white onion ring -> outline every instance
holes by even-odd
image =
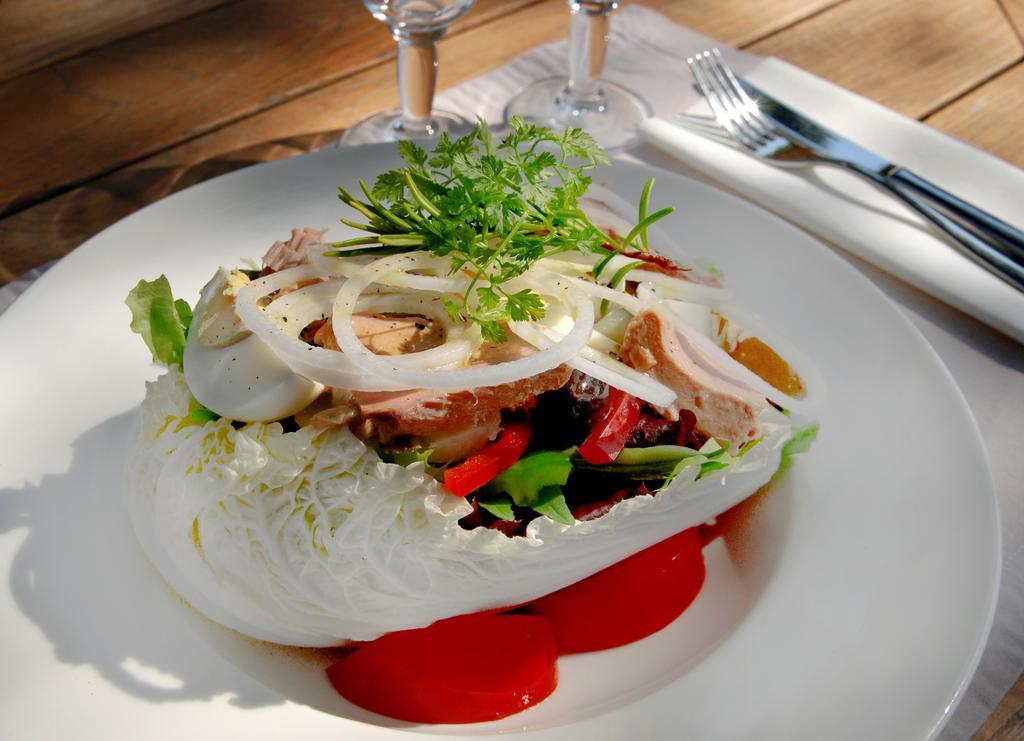
[[[635,270],[629,279],[638,283],[638,296],[642,297],[642,287],[656,288],[659,292],[663,292],[663,297],[695,303],[701,303],[714,308],[725,306],[732,297],[731,293],[723,288],[681,280],[653,271],[644,271],[641,276]]]
[[[635,314],[647,308],[643,301],[621,290],[613,289],[609,287],[571,276],[560,276],[561,280],[569,281],[572,285],[588,295],[601,299],[605,299],[624,308]]]
[[[465,282],[450,277],[414,274],[400,271],[396,271],[376,281],[379,285],[395,288],[402,288],[443,293],[461,293],[465,286]],[[326,274],[351,277],[373,262],[372,256],[360,256],[348,258],[327,257],[320,255],[316,261],[317,268]],[[436,258],[423,252],[413,253],[422,259],[419,264],[420,269],[427,269],[447,273],[450,262],[440,258]]]
[[[319,277],[317,267],[306,265],[278,272],[253,281],[242,289],[236,298],[236,310],[246,327],[261,337],[292,370],[310,379],[333,387],[369,391],[400,390],[414,387],[369,375],[342,353],[310,345],[298,339],[299,332],[311,321],[328,316],[332,300],[338,289],[335,279],[297,289],[277,298],[263,311],[257,303],[266,295],[301,282]],[[474,344],[463,336],[464,332],[448,332],[448,342],[436,348],[393,358],[398,364],[413,367],[445,367],[465,361],[473,351]],[[274,317],[296,310],[296,319],[286,330]],[[323,301],[322,308],[318,307],[318,299]]]
[[[672,389],[658,381],[590,347],[584,347],[577,356],[566,362],[570,366],[653,405],[660,407],[667,407],[674,401],[677,395]],[[541,350],[557,341],[550,335],[558,333],[548,328],[542,329],[538,326],[527,323],[517,323],[513,330],[519,337]]]
[[[300,282],[321,277],[316,267],[309,265],[303,265],[274,273],[252,281],[237,292],[235,309],[246,328],[256,334],[294,371],[310,379],[329,386],[366,391],[401,390],[405,387],[368,375],[341,353],[309,345],[296,337],[304,325],[297,323],[287,331],[282,327],[258,305],[259,300],[269,294]]]
[[[568,285],[558,286],[570,292],[569,301],[576,310],[575,326],[563,339],[546,349],[524,358],[492,365],[471,366],[455,370],[424,370],[404,368],[394,363],[392,358],[374,355],[361,344],[351,326],[351,318],[362,290],[395,271],[414,269],[424,264],[423,258],[415,254],[404,254],[382,258],[366,267],[347,281],[337,295],[334,305],[334,331],[340,347],[351,359],[367,372],[378,374],[390,381],[420,388],[452,388],[459,389],[492,386],[533,376],[567,362],[585,346],[593,327],[594,315],[592,303]],[[566,280],[558,277],[555,282]]]
[[[428,315],[446,327],[446,341],[437,347],[393,357],[394,361],[404,366],[419,368],[448,367],[464,363],[474,350],[474,343],[467,337],[469,333],[464,325],[453,325],[442,307],[425,307],[419,293],[409,293],[362,296],[357,307],[357,311],[388,311]],[[285,315],[296,320],[289,323],[288,335],[296,338],[303,327],[315,320],[328,317],[335,297],[340,287],[337,278],[301,288],[278,297],[266,307],[265,314],[279,320]],[[417,302],[416,306],[409,306],[410,302]]]
[[[461,294],[466,285],[465,280],[427,275],[412,274],[405,272],[395,272],[381,278],[380,284],[385,286],[443,293]]]
[[[600,257],[573,253],[564,261],[550,259],[513,282],[539,289],[557,303],[548,302],[552,319],[556,303],[569,304],[577,315],[568,334],[533,322],[510,322],[512,331],[538,348],[539,352],[526,358],[494,365],[465,366],[474,348],[465,325],[451,323],[446,312],[419,305],[410,309],[408,294],[384,292],[372,297],[361,294],[373,285],[430,292],[457,293],[464,289],[464,282],[453,278],[414,274],[410,270],[443,270],[442,260],[421,252],[387,257],[365,264],[331,259],[331,273],[349,275],[339,288],[337,278],[296,289],[273,300],[264,311],[258,303],[265,296],[304,281],[323,279],[324,261],[285,270],[255,280],[239,291],[235,306],[244,325],[263,339],[295,372],[327,385],[360,390],[395,390],[411,388],[463,388],[495,385],[528,377],[565,363],[658,406],[667,406],[675,396],[671,389],[589,345],[594,343],[605,351],[610,349],[593,330],[593,303],[584,296],[609,301],[635,313],[659,305],[692,353],[695,361],[743,393],[757,392],[782,401],[785,405],[798,411],[807,404],[782,394],[744,367],[711,341],[691,332],[661,300],[661,289],[675,295],[701,293],[723,300],[725,291],[648,272],[636,296],[581,278],[573,266],[593,264]],[[351,326],[353,312],[386,305],[376,310],[425,313],[446,326],[446,342],[436,348],[400,356],[377,356],[362,345]],[[343,353],[312,346],[298,339],[298,332],[312,320],[333,315],[335,334]],[[279,322],[286,310],[293,323],[286,331]],[[636,260],[618,257],[625,265]]]
[[[642,260],[621,255],[615,255],[601,272],[601,277],[610,280],[619,269],[631,264],[638,263],[641,267],[627,276],[626,280],[634,282],[649,283],[672,294],[669,297],[696,303],[703,303],[713,307],[723,306],[732,298],[732,294],[724,288],[679,278],[656,271],[642,268],[646,263]],[[588,275],[603,255],[577,253],[560,253],[541,261],[544,266],[561,273],[567,272],[581,276]]]

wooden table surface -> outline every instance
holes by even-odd
[[[339,132],[371,112],[397,105],[393,44],[385,27],[372,19],[357,0],[55,0],[44,3],[13,0],[0,5],[0,104],[3,134],[0,145],[0,283],[65,254],[108,225],[163,196],[210,177],[254,163],[305,152],[337,137]],[[1024,165],[1024,0],[640,0],[675,21],[729,45],[782,59],[979,147],[1019,167]],[[535,45],[564,37],[568,17],[563,0],[480,0],[441,44],[441,88],[452,86],[504,63]],[[1024,677],[977,733],[979,739],[1024,739]]]

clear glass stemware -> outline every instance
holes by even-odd
[[[363,0],[364,4],[376,19],[387,23],[398,46],[397,70],[401,108],[373,115],[354,125],[342,136],[341,143],[345,145],[406,139],[429,139],[445,131],[458,135],[467,132],[473,125],[457,114],[432,109],[438,69],[437,41],[443,37],[450,25],[466,13],[475,0]]]
[[[569,61],[568,77],[554,77],[538,81],[517,94],[508,104],[505,111],[506,122],[516,116],[551,127],[575,126],[588,131],[607,150],[625,147],[633,138],[635,127],[652,113],[649,105],[632,91],[600,78],[606,55],[610,13],[618,7],[618,0],[568,0],[570,12]]]

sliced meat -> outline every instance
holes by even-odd
[[[487,429],[500,423],[502,411],[522,408],[538,394],[562,387],[568,380],[572,370],[566,366],[560,366],[531,377],[500,385],[453,391],[424,389],[394,392],[353,392],[363,419],[360,432],[365,436],[375,436],[385,442],[399,436],[433,437],[474,427]],[[483,345],[472,364],[495,364],[520,358],[535,352],[535,348],[515,337],[504,343]]]
[[[404,313],[358,313],[353,316],[353,328],[360,341],[372,352],[378,355],[399,355],[422,351],[441,345],[446,340],[444,327],[423,315]]]
[[[672,406],[658,410],[669,419],[678,419],[680,410],[690,409],[696,416],[696,429],[709,436],[729,441],[734,449],[761,434],[756,416],[767,406],[766,400],[753,392],[734,385],[702,368],[687,355],[673,327],[656,312],[645,311],[638,314],[627,327],[620,351],[623,361],[638,370],[647,372],[678,393]]]
[[[323,320],[318,320],[305,329],[304,332],[308,337],[303,338],[315,345],[327,349],[335,351],[340,351],[333,330],[332,319],[325,319]],[[312,327],[316,325],[315,329]]]
[[[481,424],[469,426],[461,430],[448,431],[432,436],[420,438],[418,442],[421,448],[431,450],[430,461],[442,463],[463,460],[481,449],[496,438],[500,430],[501,424],[500,414],[492,416]]]
[[[291,238],[286,242],[277,241],[270,248],[263,258],[264,272],[275,272],[308,263],[309,259],[308,249],[311,245],[322,244],[327,230],[320,230],[304,227],[303,229],[291,229]]]
[[[431,319],[419,314],[395,313],[358,313],[353,316],[353,327],[358,338],[373,354],[390,356],[422,351],[438,346],[445,341],[445,329]],[[317,321],[318,327],[310,326],[312,343],[326,349],[339,350],[334,333],[331,319]]]
[[[458,391],[421,389],[389,392],[369,392],[332,389],[332,396],[324,395],[300,415],[299,425],[331,426],[348,424],[358,417],[354,430],[363,438],[374,438],[386,443],[398,438],[413,437],[421,447],[435,449],[433,460],[458,460],[476,451],[494,438],[500,428],[503,411],[522,408],[540,394],[564,386],[572,371],[566,366],[560,366],[532,377],[505,384]],[[427,349],[443,342],[443,329],[422,315],[356,315],[354,325],[357,335],[374,353],[385,355],[395,355]],[[479,348],[471,364],[494,364],[515,360],[536,352],[532,346],[513,335],[506,343],[486,343]],[[302,332],[305,340],[329,349],[338,350],[330,319],[313,323]]]
[[[327,428],[347,425],[359,416],[358,406],[354,402],[351,392],[345,389],[330,388],[322,394],[304,409],[294,415],[296,423],[299,427],[311,426],[315,428]]]

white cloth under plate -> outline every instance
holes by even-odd
[[[979,423],[991,460],[1001,510],[1004,559],[1000,598],[992,634],[974,680],[940,737],[941,741],[970,738],[1024,669],[1024,460],[1019,453],[1020,428],[1024,421],[1024,351],[1008,334],[1024,341],[1024,298],[933,236],[913,214],[844,173],[822,167],[809,171],[782,171],[720,146],[700,141],[700,147],[734,156],[735,167],[724,171],[713,156],[683,161],[646,144],[632,149],[625,157],[719,184],[777,213],[827,242],[844,248],[839,253],[874,281],[905,312],[934,347],[955,378]],[[783,62],[738,51],[670,22],[661,13],[629,4],[612,17],[610,45],[604,77],[644,95],[659,119],[702,108],[703,101],[692,88],[685,57],[717,45],[733,68],[764,88],[837,130],[1017,225],[1024,219],[1019,203],[1024,192],[1024,173],[1006,163]],[[499,123],[507,100],[530,82],[566,72],[567,46],[564,41],[537,47],[506,65],[439,95],[437,106]],[[924,250],[933,248],[941,255],[934,268],[916,274]],[[844,191],[844,196],[828,195],[813,184],[817,179]],[[998,332],[949,306],[958,306],[1007,333]],[[869,200],[867,207],[842,202],[852,195]],[[962,278],[965,290],[957,295],[957,280]],[[907,246],[899,261],[895,250]]]
[[[48,262],[19,276],[12,281],[0,287],[0,314],[22,293],[26,290],[50,267],[55,263]]]

